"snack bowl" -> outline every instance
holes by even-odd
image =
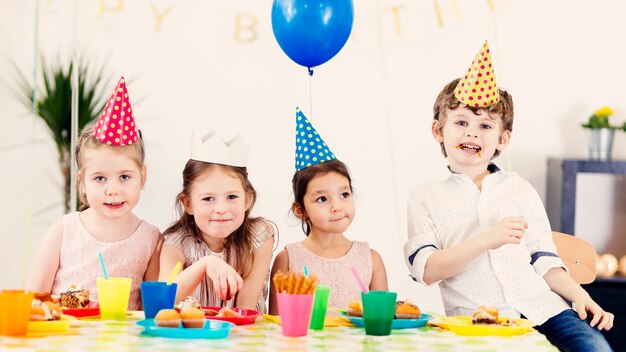
[[[67,331],[72,323],[77,320],[75,317],[63,314],[60,320],[42,321],[30,321],[28,324],[28,332],[58,332]]]
[[[434,318],[430,315],[422,312],[420,319],[393,319],[392,324],[392,329],[399,329],[416,328],[424,326],[430,320]],[[362,317],[351,316],[344,312],[341,312],[340,315],[350,320],[351,322],[359,327],[364,327],[364,318]]]
[[[229,308],[241,315],[241,317],[233,316],[221,317],[223,316],[211,316],[207,315],[206,318],[212,320],[225,321],[233,323],[237,325],[245,325],[252,324],[257,320],[255,319],[261,315],[261,313],[255,310],[243,308],[233,308],[235,307]],[[218,307],[202,307],[202,309],[207,309],[215,311],[218,311],[222,308]]]
[[[453,316],[451,317],[442,317],[430,323],[432,325],[447,329],[459,335],[468,336],[512,336],[524,334],[533,330],[534,324],[528,320],[519,318],[510,319],[518,325],[514,326],[507,326],[495,324],[472,324],[472,316]],[[500,317],[497,322],[501,322],[507,319]]]
[[[234,323],[223,321],[207,320],[202,328],[183,328],[181,324],[178,328],[162,327],[157,326],[153,319],[146,319],[137,322],[136,324],[144,328],[144,333],[153,336],[172,338],[203,339],[216,339],[227,338],[231,330],[235,325]]]
[[[209,310],[218,313],[222,307],[210,306],[202,306],[201,309],[205,311],[205,315],[206,319],[222,321],[230,322],[236,325],[244,325],[253,324],[257,318],[263,314],[255,310],[245,308],[241,308],[231,307],[230,309],[242,316],[221,316],[213,315],[209,314]],[[180,311],[177,307],[175,310]]]
[[[73,316],[77,318],[88,317],[96,317],[100,315],[100,309],[98,305],[93,305],[95,306],[89,306],[82,308],[62,308],[62,310],[63,314]]]

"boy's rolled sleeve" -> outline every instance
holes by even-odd
[[[433,244],[422,244],[420,241],[422,240],[421,236],[416,236],[408,239],[404,246],[405,260],[410,272],[410,276],[417,282],[426,285],[423,279],[426,264],[429,258],[438,248]],[[428,234],[424,234],[424,237],[428,237]]]
[[[405,261],[410,272],[410,276],[416,281],[425,285],[423,278],[426,264],[430,256],[440,248],[437,238],[436,231],[432,222],[431,217],[426,207],[420,203],[416,193],[413,191],[409,197],[407,208],[408,234],[408,239],[404,245],[404,251]]]
[[[570,272],[565,265],[560,257],[556,255],[556,251],[552,252],[536,252],[531,255],[531,263],[533,266],[535,271],[543,277],[550,269],[555,268],[563,268],[566,272]]]
[[[539,196],[533,187],[528,184],[530,189],[527,204],[526,218],[528,222],[528,229],[523,237],[525,241],[531,258],[530,263],[534,268],[537,273],[543,276],[552,268],[562,268],[567,271],[569,271],[557,253],[557,250],[552,237],[552,233],[547,215]]]

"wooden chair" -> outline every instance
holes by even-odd
[[[575,281],[580,284],[587,284],[593,282],[596,276],[596,252],[593,246],[588,242],[578,237],[571,235],[558,232],[553,232],[553,240],[557,248],[557,252],[560,257],[568,269],[570,274]]]

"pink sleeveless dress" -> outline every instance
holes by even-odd
[[[179,248],[186,257],[183,269],[188,267],[205,256],[216,256],[224,261],[225,255],[224,251],[218,253],[214,252],[208,247],[206,243],[190,235],[181,233],[174,233],[167,236],[163,245],[170,245]],[[211,280],[206,276],[195,289],[192,296],[196,298],[202,306],[225,307],[233,307],[235,303],[235,298],[228,301],[222,301],[214,291]],[[261,218],[252,218],[250,222],[252,237],[253,250],[257,249],[268,239],[275,236],[276,231],[271,222]],[[263,313],[267,311],[266,306],[266,302],[268,295],[269,273],[269,266],[268,270],[260,297],[256,306],[256,310]],[[234,259],[230,262],[234,262],[235,258]]]
[[[373,266],[371,253],[371,249],[367,243],[363,242],[352,241],[352,246],[348,252],[343,257],[335,258],[329,258],[318,256],[309,250],[300,242],[285,245],[288,254],[290,271],[299,272],[303,270],[304,265],[307,265],[310,273],[314,274],[320,278],[319,284],[331,287],[328,303],[328,307],[347,309],[349,303],[354,300],[361,300],[361,290],[351,271],[351,267],[355,267],[367,287],[370,285],[373,271]]]
[[[97,295],[96,278],[103,276],[99,259],[98,252],[102,252],[106,264],[108,275],[112,277],[126,277],[132,279],[132,283],[128,306],[128,310],[136,310],[141,308],[140,284],[142,280],[150,259],[157,245],[160,235],[158,228],[142,220],[133,234],[126,239],[116,242],[100,242],[90,235],[81,223],[78,211],[63,216],[62,220],[63,232],[59,266],[55,278],[52,291],[52,295],[57,295],[68,290],[69,285],[74,284],[81,288],[90,290],[90,300],[97,302]]]

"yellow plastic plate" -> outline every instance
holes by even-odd
[[[519,325],[515,326],[491,325],[484,325],[480,324],[476,325],[472,324],[472,316],[454,316],[452,317],[442,317],[434,321],[428,322],[431,324],[454,332],[459,335],[472,336],[511,336],[524,334],[533,331],[533,323],[528,320],[519,318],[511,319]],[[499,318],[499,322],[507,320],[505,318]]]
[[[28,332],[58,332],[67,331],[69,328],[71,323],[77,319],[73,317],[66,315],[62,315],[60,320],[48,321],[30,321],[28,327]]]

